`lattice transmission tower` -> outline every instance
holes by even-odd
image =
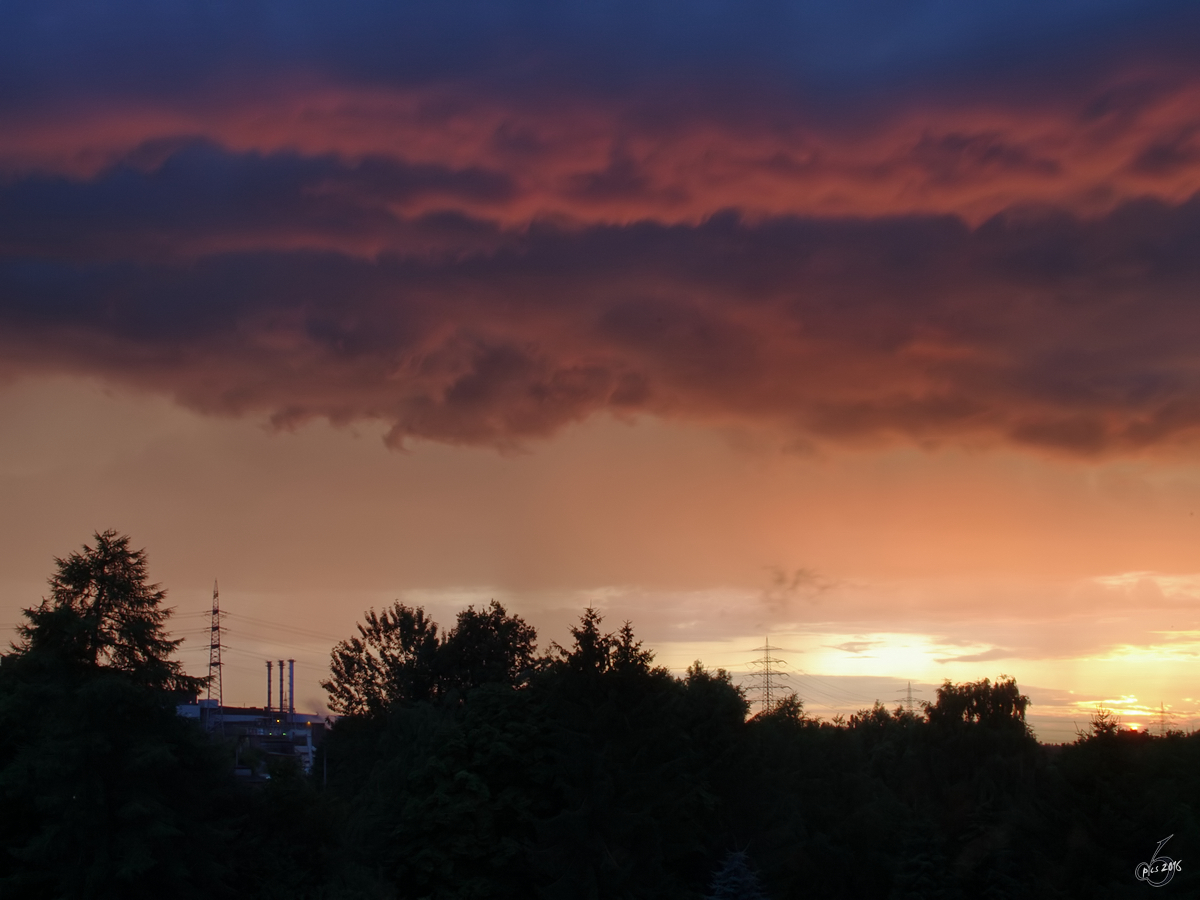
[[[222,645],[221,636],[221,621],[222,615],[219,604],[219,592],[217,582],[215,579],[214,584],[211,617],[211,631],[207,691],[207,700],[215,699],[217,703],[216,710],[210,713],[210,723],[215,727],[219,724],[221,707],[223,706],[222,671],[223,666],[221,656]]]
[[[919,699],[920,691],[913,691],[911,681],[908,681],[906,689],[902,689],[896,692],[904,695],[903,706],[908,713],[915,715],[917,705],[923,702]]]
[[[766,713],[775,708],[784,697],[785,687],[782,682],[790,676],[783,670],[787,665],[786,661],[772,656],[772,652],[780,648],[771,648],[768,637],[763,646],[753,650],[763,654],[761,658],[752,662],[758,682],[756,689],[759,695],[758,700],[761,706],[760,711]]]
[[[1158,732],[1160,736],[1166,736],[1168,732],[1174,728],[1174,718],[1172,714],[1166,712],[1164,704],[1160,701],[1160,708],[1158,716]]]

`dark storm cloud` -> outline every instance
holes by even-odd
[[[486,206],[509,200],[515,192],[510,178],[503,173],[473,168],[462,170],[371,156],[348,162],[331,157],[307,157],[287,152],[230,154],[202,140],[144,143],[98,177],[87,182],[54,176],[34,176],[0,188],[0,250],[8,254],[122,257],[163,254],[190,255],[216,246],[304,241],[310,237],[337,246],[352,242],[359,245],[405,232],[394,212],[421,200],[437,204]],[[428,238],[438,230],[430,226]]]
[[[1182,2],[956,3],[611,3],[600,6],[515,2],[150,4],[121,0],[108,4],[18,2],[5,7],[0,48],[0,374],[73,371],[164,393],[215,414],[266,414],[276,422],[385,420],[394,445],[411,438],[512,447],[603,411],[772,428],[795,448],[822,442],[1011,443],[1091,456],[1190,442],[1200,422],[1200,376],[1195,373],[1198,205],[1196,40],[1200,7]]]
[[[375,210],[376,198],[436,190],[492,198],[512,189],[493,175],[334,164],[288,157],[215,160],[203,146],[144,173],[125,166],[96,181],[33,180],[10,186],[0,197],[0,231],[9,252],[0,264],[0,325],[8,373],[69,370],[168,393],[194,408],[221,414],[265,413],[284,426],[314,417],[385,420],[396,445],[409,438],[511,446],[606,410],[705,421],[757,424],[825,441],[1009,442],[1083,455],[1123,453],[1194,438],[1200,423],[1200,377],[1193,362],[1199,335],[1200,201],[1130,203],[1092,220],[1047,211],[997,216],[973,230],[955,217],[911,216],[836,220],[790,217],[750,221],[728,212],[694,225],[567,226],[535,223],[517,231],[460,215],[457,225],[475,241],[434,252],[369,257],[330,250],[273,251],[263,233],[354,229],[375,214],[417,234],[436,222]],[[242,229],[255,246],[168,258],[147,251],[164,232],[178,248]],[[245,186],[223,166],[247,170]]]

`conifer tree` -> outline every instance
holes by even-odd
[[[17,627],[21,639],[13,648],[15,657],[53,656],[60,663],[118,671],[139,685],[166,691],[197,692],[206,681],[185,675],[179,662],[169,658],[182,641],[168,637],[164,626],[172,611],[162,606],[167,593],[156,584],[149,584],[145,550],[131,550],[129,536],[108,530],[94,535],[95,544],[55,560],[57,571],[49,578],[50,594],[36,607],[23,611],[27,622]]]
[[[721,867],[714,876],[711,890],[705,900],[767,900],[745,851],[731,851],[726,856]]]
[[[0,897],[208,897],[218,887],[225,844],[220,801],[233,776],[220,749],[193,723],[176,715],[177,692],[198,691],[205,679],[187,676],[170,656],[179,644],[165,632],[164,590],[148,582],[145,551],[130,549],[130,538],[109,530],[95,535],[94,544],[57,561],[48,596],[37,606],[26,610],[18,641],[0,661],[0,865]]]

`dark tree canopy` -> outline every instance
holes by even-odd
[[[281,766],[267,785],[242,791],[232,781],[232,750],[175,714],[170,691],[184,676],[166,660],[176,644],[163,632],[162,590],[145,582],[145,557],[109,531],[79,553],[58,561],[50,596],[28,614],[19,644],[0,667],[0,886],[2,897],[394,897],[401,899],[618,897],[679,900],[815,896],[852,898],[1111,896],[1165,833],[1180,847],[1200,845],[1200,733],[1157,736],[1123,731],[1102,711],[1076,745],[1039,747],[1024,723],[1028,702],[1012,678],[943,685],[923,715],[877,703],[847,718],[821,722],[794,695],[749,720],[745,697],[727,672],[693,664],[681,678],[657,666],[628,623],[609,633],[596,609],[584,611],[565,646],[538,657],[534,628],[496,603],[464,609],[445,633],[423,610],[400,604],[367,614],[355,637],[336,646],[328,688],[341,717],[320,745],[314,778]]]
[[[931,724],[940,725],[950,725],[962,723],[976,723],[987,726],[1025,731],[1027,727],[1025,717],[1030,700],[1022,694],[1013,678],[1001,675],[994,684],[986,678],[980,681],[955,685],[948,680],[938,689],[936,702],[928,707],[927,715]]]
[[[631,623],[627,621],[617,633],[605,633],[601,629],[603,618],[594,608],[588,607],[581,616],[579,624],[571,627],[570,632],[575,644],[569,649],[553,644],[560,661],[575,673],[600,675],[610,671],[622,672],[649,671],[654,655],[652,651],[643,649],[642,643],[635,638]]]
[[[378,715],[394,704],[437,700],[489,684],[517,685],[535,668],[536,631],[519,616],[510,616],[501,604],[493,600],[486,609],[476,610],[472,605],[459,613],[455,627],[439,638],[438,625],[420,608],[411,608],[397,601],[379,614],[370,609],[358,627],[360,635],[340,642],[331,652],[331,676],[321,684],[330,695],[330,709],[344,715]]]
[[[49,578],[50,594],[39,606],[23,611],[28,622],[17,627],[21,638],[13,648],[16,657],[48,654],[63,662],[115,670],[148,687],[173,691],[196,692],[205,684],[204,679],[185,676],[180,663],[169,658],[182,640],[169,638],[164,627],[171,611],[162,605],[167,593],[156,584],[149,584],[145,550],[131,550],[129,537],[110,530],[94,534],[94,546],[84,545],[83,550],[55,560],[57,571]]]
[[[164,592],[146,579],[145,556],[113,531],[56,563],[49,596],[33,609],[0,673],[0,897],[394,897],[401,899],[618,897],[677,900],[814,896],[851,898],[1112,896],[1165,833],[1180,847],[1200,846],[1200,735],[1131,733],[1102,710],[1076,745],[1042,748],[1025,725],[1028,700],[1011,677],[942,686],[922,715],[880,703],[831,722],[809,715],[796,695],[753,717],[729,673],[693,664],[681,678],[654,663],[629,624],[608,633],[597,610],[587,609],[571,631],[571,643],[539,658],[534,628],[496,602],[463,610],[445,633],[423,610],[398,603],[365,616],[356,636],[335,646],[328,688],[334,710],[345,713],[321,743],[314,778],[281,766],[267,785],[240,789],[232,778],[233,750],[175,713],[173,691],[195,684],[169,659],[177,644],[165,631]]]
[[[397,601],[378,615],[373,609],[364,614],[364,622],[358,625],[359,636],[339,642],[331,652],[331,676],[320,684],[329,694],[331,711],[345,715],[371,715],[381,713],[393,702],[431,700],[435,694],[437,679],[438,628],[421,607],[411,608]]]
[[[487,684],[517,685],[535,668],[536,630],[518,616],[510,616],[499,602],[492,600],[486,609],[477,610],[472,605],[459,612],[455,626],[446,636],[440,650],[441,668],[446,684],[462,690],[467,690]]]
[[[347,716],[338,721],[320,751],[328,762],[329,791],[341,797],[352,819],[345,853],[381,879],[372,895],[408,898],[556,898],[617,897],[696,900],[714,874],[708,832],[717,826],[723,782],[737,767],[731,753],[746,712],[744,699],[725,672],[709,673],[696,664],[683,680],[650,665],[651,657],[628,624],[614,635],[602,630],[598,612],[585,611],[569,649],[559,648],[511,687],[513,668],[464,669],[505,675],[458,694],[454,687],[435,702],[398,703],[380,717]],[[498,634],[526,636],[498,657],[513,660],[512,647],[530,648],[533,630],[495,604],[484,610],[467,609],[441,645],[447,651],[459,639],[485,650]],[[473,654],[445,657],[448,680],[456,662],[478,658]],[[452,684],[474,680],[461,672]],[[722,834],[710,839],[727,847]]]

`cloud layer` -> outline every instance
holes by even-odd
[[[337,423],[382,419],[394,447],[413,439],[513,447],[603,412],[765,428],[799,451],[827,444],[1013,445],[1089,457],[1191,446],[1200,427],[1200,376],[1197,371],[1200,210],[1200,75],[1187,48],[1198,18],[1189,5],[1112,3],[1045,12],[1023,4],[967,12],[928,2],[900,15],[864,3],[828,10],[770,5],[747,17],[715,4],[682,23],[661,4],[612,7],[594,16],[515,3],[474,10],[413,4],[332,15],[324,7],[257,5],[194,21],[171,9],[135,18],[133,4],[55,17],[15,8],[0,71],[0,315],[1,375],[70,371],[169,395],[192,408],[223,415],[264,414],[284,426],[321,416]]]

